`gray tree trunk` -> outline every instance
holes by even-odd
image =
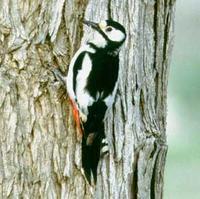
[[[125,198],[152,199],[160,199],[163,195],[163,184],[164,168],[167,149],[165,132],[166,128],[166,103],[169,63],[173,40],[174,4],[174,0],[111,0],[91,1],[83,0],[30,0],[0,0],[0,198],[61,198],[65,199],[82,198],[102,198],[121,199]],[[87,39],[88,31],[82,26],[82,19],[84,18],[96,21],[107,18],[109,9],[112,17],[126,26],[128,36],[125,44],[122,48],[120,56],[120,82],[115,104],[106,122],[106,131],[110,146],[110,155],[100,160],[98,171],[98,180],[96,189],[89,186],[81,172],[81,147],[80,140],[76,133],[71,111],[65,89],[61,83],[56,80],[50,68],[57,67],[63,71],[67,71],[68,65],[75,51],[79,48],[82,38]],[[106,8],[110,2],[110,9]]]

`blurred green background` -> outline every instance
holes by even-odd
[[[200,199],[200,0],[177,0],[176,7],[175,41],[170,71],[168,91],[168,117],[167,132],[169,149],[168,151],[165,174],[165,188],[164,199]]]

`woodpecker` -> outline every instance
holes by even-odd
[[[67,90],[72,104],[74,116],[78,127],[82,132],[82,166],[86,177],[90,185],[92,178],[94,183],[96,183],[97,177],[97,168],[100,157],[107,153],[108,153],[108,145],[104,130],[104,119],[105,119],[107,110],[112,107],[117,89],[119,66],[119,51],[126,38],[126,32],[124,27],[119,23],[110,19],[97,23],[89,21],[84,21],[85,24],[94,30],[94,37],[90,39],[83,45],[80,48],[75,54],[70,63],[66,83]]]

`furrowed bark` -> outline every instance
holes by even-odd
[[[166,138],[166,110],[167,82],[173,39],[174,6],[175,2],[171,0],[144,1],[136,0],[115,0],[95,1],[79,0],[43,1],[1,0],[0,5],[0,198],[117,198],[159,199],[163,197],[163,183],[165,159],[167,151]],[[127,31],[127,39],[120,53],[120,68],[119,85],[115,104],[109,113],[106,122],[106,131],[110,147],[110,155],[100,160],[98,171],[98,179],[96,188],[89,186],[81,172],[81,143],[77,136],[70,106],[65,88],[61,83],[56,80],[52,72],[52,68],[59,68],[62,72],[67,72],[68,66],[74,53],[79,47],[90,35],[90,30],[82,25],[83,18],[95,21],[101,21],[109,16],[122,23]]]

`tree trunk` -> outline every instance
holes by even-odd
[[[167,149],[165,132],[166,128],[166,106],[167,84],[170,57],[173,40],[174,0],[131,0],[104,0],[100,1],[92,0],[62,0],[58,1],[52,0],[33,0],[29,1],[19,0],[0,0],[0,7],[0,198],[87,198],[123,198],[160,199],[163,195],[163,184],[164,168]],[[83,28],[82,21],[84,17],[94,21],[99,21],[107,18],[108,10],[114,19],[122,23],[127,31],[127,39],[120,53],[120,81],[115,104],[113,108],[109,113],[106,123],[106,131],[110,146],[110,155],[100,160],[98,171],[98,179],[96,188],[89,186],[81,172],[81,144],[76,132],[71,109],[64,86],[56,80],[50,68],[57,67],[65,72],[74,53],[79,47],[82,39],[88,39],[88,28]]]

